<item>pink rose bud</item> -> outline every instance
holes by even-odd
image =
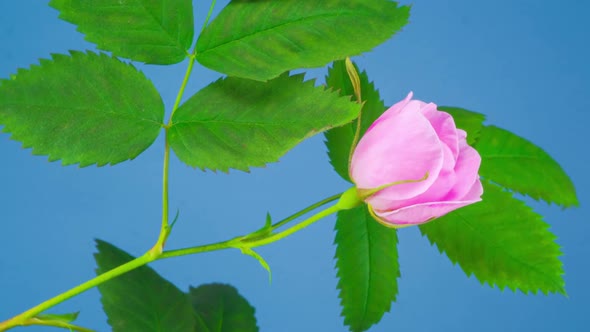
[[[451,115],[438,110],[435,104],[411,99],[414,93],[410,92],[406,98],[391,107],[372,124],[358,143],[352,156],[350,168],[351,177],[359,190],[369,190],[402,181],[423,179],[424,180],[391,185],[365,198],[374,216],[388,227],[401,227],[425,223],[461,207],[480,201],[483,190],[478,174],[481,158],[476,150],[467,144],[465,131],[457,128]]]

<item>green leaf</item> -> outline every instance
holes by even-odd
[[[200,325],[201,326],[194,331],[199,332],[255,332],[259,330],[257,324],[255,316],[255,309],[238,292],[234,287],[224,284],[213,283],[202,285],[196,288],[190,288],[189,295],[191,299],[193,307],[197,315]]]
[[[246,170],[253,166],[261,166],[275,161],[285,153],[306,138],[332,127],[342,125],[351,121],[358,115],[360,106],[346,98],[339,97],[338,94],[320,87],[314,87],[313,81],[303,82],[303,75],[289,76],[285,74],[268,82],[260,82],[232,77],[218,80],[194,95],[173,114],[171,126],[168,131],[168,139],[172,148],[181,160],[190,166],[226,171],[230,168]]]
[[[398,291],[397,278],[400,277],[397,248],[397,234],[395,229],[385,227],[373,219],[365,205],[353,209],[340,211],[337,216],[335,245],[337,245],[336,252],[339,295],[343,309],[344,323],[349,326],[352,331],[365,331],[380,320],[384,313],[389,311],[392,303],[395,299]]]
[[[70,0],[51,0],[49,5],[60,12],[59,18],[78,26],[78,31],[86,35],[86,40],[96,44],[99,49],[112,52],[114,55],[151,64],[172,64],[180,62],[187,57],[187,51],[191,46],[194,33],[194,26],[192,0]]]
[[[28,70],[20,69],[14,79],[0,81],[0,125],[4,126],[3,131],[12,134],[12,139],[22,142],[25,148],[32,147],[34,155],[48,155],[50,161],[61,160],[64,165],[80,163],[80,166],[114,164],[136,157],[151,145],[161,130],[164,113],[164,105],[153,84],[140,72],[130,65],[104,54],[71,52],[71,55],[53,55],[51,60],[42,59],[39,66],[33,66]]]
[[[565,294],[562,264],[558,257],[562,254],[560,248],[554,241],[556,237],[548,230],[549,225],[542,221],[542,217],[534,212],[530,208],[497,185],[484,182],[483,201],[454,211],[429,223],[420,226],[421,233],[427,236],[431,244],[436,244],[441,253],[445,253],[453,263],[458,263],[465,273],[469,276],[473,274],[482,284],[487,283],[491,286],[496,285],[501,289],[507,287],[513,290],[518,289],[524,293],[541,291],[546,294],[556,292]]]
[[[275,77],[285,71],[300,68],[322,67],[331,61],[367,52],[387,40],[408,22],[410,8],[406,6],[398,7],[397,3],[386,0],[328,0],[324,1],[302,0],[260,1],[242,0],[232,0],[202,33],[197,42],[197,60],[205,66],[228,75],[264,81]]]
[[[553,202],[563,207],[578,206],[578,201],[573,183],[557,162],[543,150],[529,141],[506,130],[493,126],[486,126],[481,130],[481,135],[475,147],[482,157],[482,162],[480,170],[480,174],[484,177],[507,188],[536,199],[541,199],[549,203]]]
[[[485,115],[463,109],[464,108],[439,106],[437,109],[451,114],[454,119],[457,128],[465,130],[467,133],[467,143],[472,146],[478,139],[483,126],[483,122],[485,119]]]
[[[347,181],[352,182],[349,177],[349,157],[350,151],[357,125],[357,121],[343,126],[331,129],[325,133],[326,143],[331,164],[339,175]],[[367,73],[364,71],[359,75],[361,86],[361,97],[364,103],[362,110],[361,121],[361,137],[368,128],[385,110],[385,106],[372,82],[369,81]],[[328,71],[326,78],[326,84],[335,90],[339,90],[341,96],[350,96],[355,94],[350,80],[346,71],[345,62],[344,60],[334,62],[332,67]]]
[[[108,321],[114,331],[131,332],[147,332],[151,331],[182,332],[195,330],[197,322],[188,296],[147,266],[143,266],[98,286],[102,295],[101,302],[108,317]],[[96,273],[101,274],[130,261],[135,257],[106,242],[97,240],[98,253],[94,255],[98,266]]]

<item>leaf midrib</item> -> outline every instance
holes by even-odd
[[[242,126],[263,127],[289,127],[293,125],[306,124],[307,121],[279,122],[253,122],[243,121],[221,120],[185,120],[177,122],[173,122],[171,127],[182,124],[189,125],[207,125],[211,124],[234,125],[232,126],[238,125]]]
[[[493,248],[498,248],[513,260],[525,266],[541,275],[545,277],[549,277],[548,281],[555,286],[556,282],[553,280],[553,276],[550,276],[546,273],[532,265],[519,259],[514,257],[511,252],[507,251],[505,246],[494,245]],[[460,218],[469,228],[473,230],[482,243],[491,243],[485,240],[489,238],[485,236],[466,219],[461,213],[457,213]],[[539,290],[544,291],[540,288],[532,289],[528,288],[527,291],[535,292]],[[563,288],[560,284],[557,288],[559,290]],[[475,273],[473,270],[471,273]],[[504,287],[507,285],[505,283]]]
[[[178,48],[186,51],[185,47],[181,44],[179,39],[180,29],[178,29],[176,38],[172,35],[167,30],[161,23],[162,22],[148,10],[141,1],[137,6],[128,5],[123,7],[131,7],[132,10],[138,8],[138,7],[143,9],[146,14],[147,12],[147,17],[150,17],[155,24],[161,28],[160,32],[164,32],[173,42],[172,44],[168,44],[174,48]],[[122,8],[119,6],[100,6],[99,9],[107,8],[108,9],[114,9],[118,10]],[[166,1],[168,0],[162,0],[162,6]],[[132,31],[137,31],[132,29],[128,29]],[[155,29],[150,31],[156,31]],[[164,17],[164,15],[161,16]],[[150,44],[145,44],[148,45]]]
[[[278,29],[282,27],[297,23],[304,22],[308,20],[314,20],[318,18],[327,17],[331,17],[354,16],[356,17],[361,16],[365,16],[370,17],[374,20],[374,16],[366,15],[354,15],[355,11],[343,11],[344,15],[339,14],[325,13],[319,14],[298,19],[279,24],[260,30],[247,34],[242,35],[237,38],[226,41],[209,48],[203,51],[197,53],[197,59],[198,56],[233,43],[242,41],[246,39],[254,38],[254,36],[260,34],[271,33],[271,30]]]
[[[366,324],[366,320],[370,295],[371,283],[372,278],[371,269],[371,247],[370,242],[371,242],[369,229],[368,222],[370,222],[367,217],[365,212],[365,222],[364,224],[367,236],[367,242],[368,260],[369,264],[368,265],[368,274],[366,290],[366,294],[363,305],[363,312],[362,321],[363,325]],[[371,208],[367,206],[366,209]]]
[[[68,114],[71,111],[73,115],[79,112],[85,116],[113,115],[115,117],[124,118],[134,120],[138,122],[150,122],[158,125],[159,126],[163,126],[163,123],[144,117],[136,116],[132,114],[128,113],[117,112],[110,110],[102,111],[98,111],[98,108],[71,107],[65,107],[62,105],[58,106],[54,106],[45,104],[24,104],[25,107],[30,107],[40,109],[58,109],[62,113]],[[8,104],[2,104],[3,107],[18,107],[23,105],[16,103],[12,103]]]

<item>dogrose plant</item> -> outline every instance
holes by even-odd
[[[137,157],[164,131],[162,225],[157,243],[137,259],[104,241],[97,241],[98,276],[0,323],[1,332],[22,325],[47,325],[79,331],[92,331],[74,324],[77,314],[47,314],[46,310],[97,285],[108,320],[114,331],[210,331],[223,323],[224,331],[258,331],[253,307],[230,285],[207,284],[182,292],[145,265],[156,260],[230,248],[239,249],[270,269],[254,248],[276,242],[331,214],[337,213],[335,246],[343,322],[353,331],[366,331],[388,311],[398,292],[397,228],[414,225],[468,275],[474,274],[482,283],[524,292],[565,293],[560,250],[542,217],[512,195],[518,193],[565,207],[578,205],[573,184],[561,168],[545,151],[515,134],[491,125],[484,125],[484,115],[454,107],[440,107],[407,97],[387,110],[365,72],[360,73],[348,57],[361,54],[388,40],[408,22],[410,8],[387,0],[233,0],[211,21],[214,0],[193,49],[194,26],[192,0],[150,0],[120,1],[51,0],[49,4],[60,12],[60,18],[72,23],[104,53],[80,52],[54,56],[0,81],[0,124],[5,132],[35,153],[66,165],[113,165]],[[165,245],[174,223],[169,220],[168,193],[168,167],[171,150],[187,165],[205,170],[243,170],[273,162],[307,137],[324,131],[330,161],[339,176],[353,184],[350,190],[320,201],[274,224],[269,216],[261,229],[221,242],[169,251]],[[169,65],[188,60],[188,67],[169,119],[164,119],[164,103],[150,80],[130,64],[118,58],[155,65]],[[192,95],[185,103],[180,103],[195,61],[226,76]],[[324,87],[287,72],[294,69],[326,66],[331,63]],[[330,205],[304,221],[299,217],[326,205]]]

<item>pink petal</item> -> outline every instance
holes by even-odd
[[[406,107],[394,116],[389,117],[382,121],[377,120],[358,143],[351,160],[351,175],[358,188],[365,189],[376,188],[397,181],[422,179],[427,172],[429,176],[425,181],[397,185],[387,188],[370,197],[367,201],[378,210],[387,210],[392,201],[412,198],[426,191],[437,178],[442,167],[443,161],[443,146],[433,128],[424,116],[412,107]]]
[[[459,141],[466,140],[467,134],[464,130],[460,129],[457,129],[458,137],[458,139]]]
[[[455,173],[453,156],[450,149],[445,145],[443,145],[444,157],[443,166],[435,182],[423,193],[416,196],[405,200],[393,201],[389,204],[387,209],[389,211],[412,205],[428,202],[445,201],[449,193],[455,185],[457,181],[457,177]]]
[[[481,197],[483,193],[483,187],[479,178],[480,177],[478,177],[468,192],[462,199],[462,201],[477,201],[481,200]]]
[[[381,212],[374,210],[375,215],[379,217],[383,222],[398,226],[416,225],[425,223],[448,213],[459,208],[481,201],[481,198],[477,197],[477,198],[459,201],[435,202],[418,204],[392,211],[385,212]],[[473,197],[477,196],[479,188],[481,188],[481,183],[479,183],[479,187],[474,185]]]
[[[459,153],[459,139],[457,129],[453,117],[448,113],[437,110],[437,107],[434,103],[425,104],[420,110],[422,113],[429,121],[437,133],[442,142],[444,142],[452,151],[454,159],[456,160]]]
[[[449,201],[462,200],[471,189],[473,185],[479,178],[478,172],[481,162],[481,158],[478,152],[473,148],[467,144],[465,140],[460,141],[460,150],[458,159],[454,170],[457,178],[457,181],[453,188],[445,199]]]
[[[387,110],[376,120],[375,120],[367,130],[367,132],[369,131],[376,125],[380,122],[384,121],[397,114],[406,107],[406,106],[410,101],[413,96],[413,92],[409,92],[405,99],[397,103],[392,106]]]

